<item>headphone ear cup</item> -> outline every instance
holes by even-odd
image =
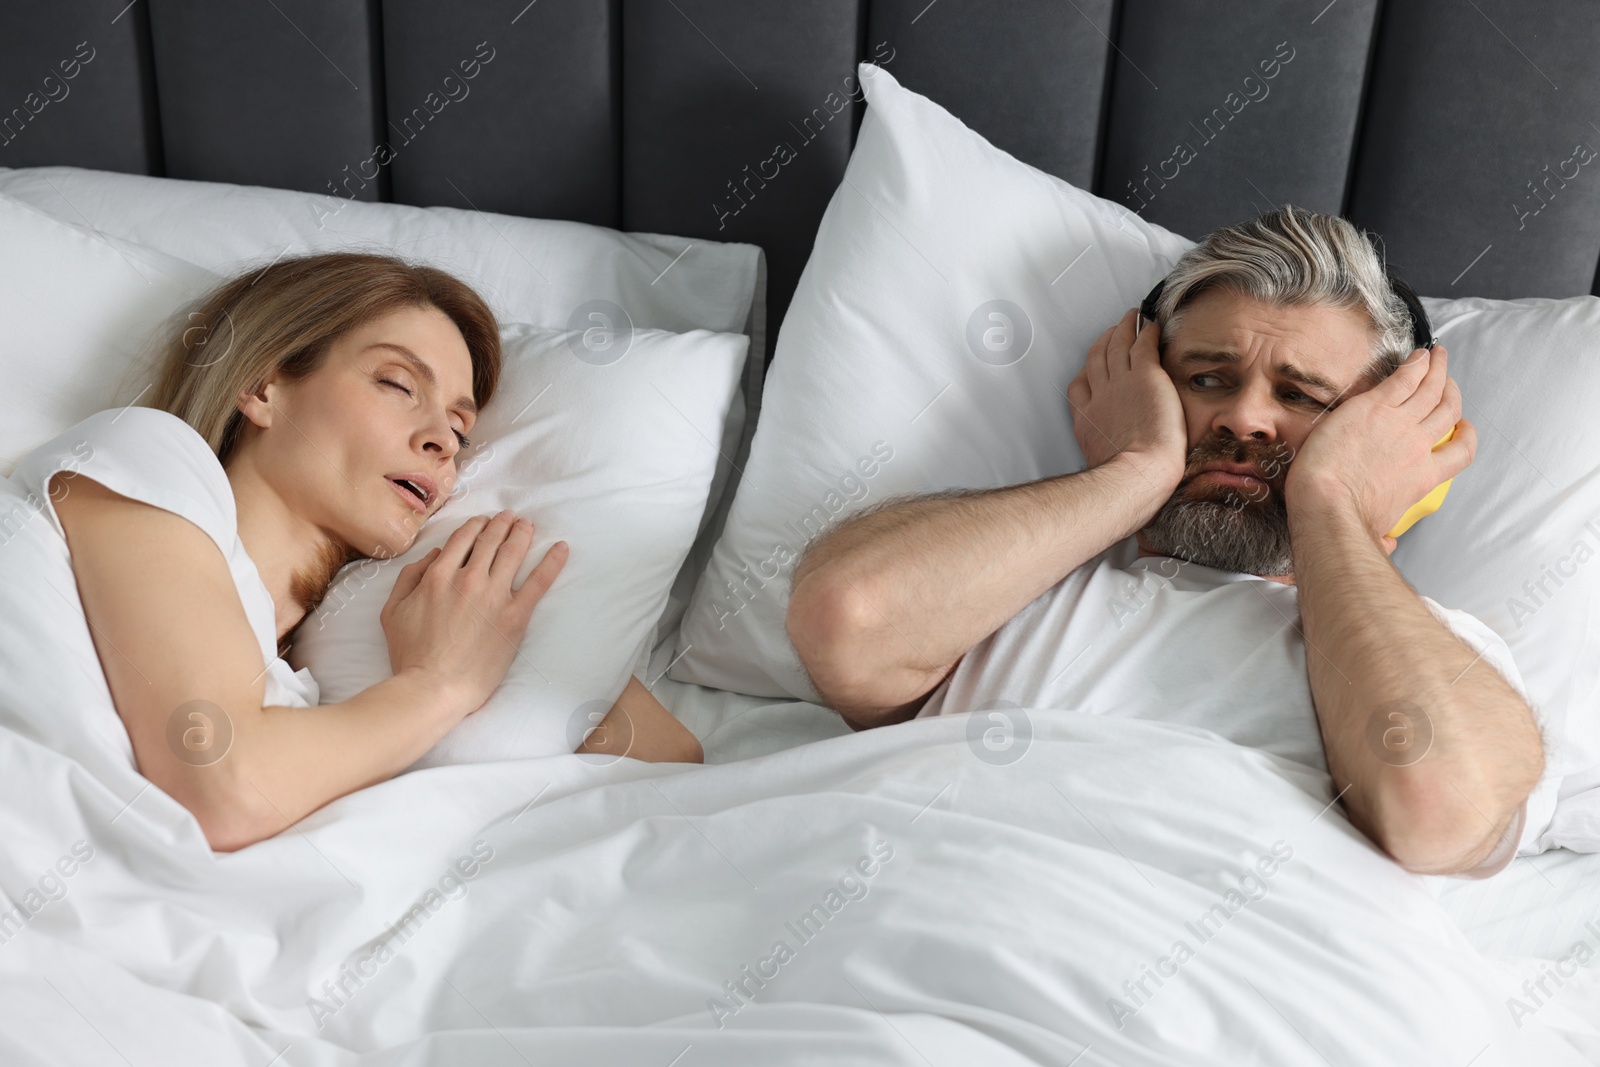
[[[1431,349],[1435,343],[1429,319],[1415,291],[1389,268],[1386,254],[1376,233],[1363,231],[1383,265],[1390,287],[1401,299],[1408,309],[1411,321],[1414,347]]]
[[[1411,318],[1414,347],[1431,349],[1435,343],[1429,319],[1418,296],[1410,286],[1390,271],[1388,277],[1390,286],[1406,305]]]
[[[1139,310],[1144,323],[1156,322],[1156,305],[1164,289],[1165,280],[1164,278],[1156,283],[1141,303]]]

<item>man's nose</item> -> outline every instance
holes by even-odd
[[[1213,432],[1220,436],[1265,443],[1275,441],[1278,435],[1274,411],[1269,399],[1258,395],[1254,391],[1246,390],[1222,405],[1215,414],[1212,425]]]

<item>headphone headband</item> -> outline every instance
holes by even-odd
[[[1427,314],[1414,290],[1385,266],[1386,277],[1391,290],[1405,303],[1411,322],[1414,347],[1432,349],[1436,343]],[[1162,278],[1150,291],[1141,303],[1139,310],[1144,322],[1151,322],[1156,320],[1156,306],[1164,289],[1166,279]]]

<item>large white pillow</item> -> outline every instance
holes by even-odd
[[[762,410],[736,499],[679,631],[673,679],[762,696],[816,699],[787,637],[783,623],[794,559],[808,538],[826,524],[888,495],[945,488],[1012,484],[1082,468],[1064,392],[1096,335],[1135,303],[1191,243],[1112,204],[1019,162],[874,65],[859,68],[869,104],[843,182],[831,200],[785,319],[764,388]]]
[[[510,508],[536,522],[535,541],[515,580],[520,583],[555,540],[567,540],[571,555],[553,586],[536,608],[520,650],[500,688],[419,762],[419,766],[569,754],[619,695],[648,644],[671,583],[694,540],[719,455],[717,441],[736,393],[749,338],[735,333],[634,331],[630,346],[586,347],[584,333],[515,325],[504,329],[505,369],[498,391],[474,427],[474,457],[463,465],[456,493],[424,527],[407,553],[388,561],[362,560],[342,570],[324,602],[301,626],[288,660],[294,668],[309,667],[326,703],[345,699],[391,675],[387,644],[378,618],[400,568],[438,546],[469,517]]]
[[[130,402],[144,383],[137,380],[146,344],[161,321],[221,279],[206,270],[135,243],[86,231],[0,194],[0,372],[6,384],[0,391],[0,473],[9,475],[20,459],[37,447],[95,412]]]
[[[653,643],[670,588],[703,521],[730,410],[736,405],[749,339],[741,333],[600,328],[594,322],[578,332],[513,324],[504,328],[505,364],[499,391],[480,419],[458,494],[428,525],[408,556],[381,566],[371,560],[346,568],[317,617],[304,624],[295,667],[312,666],[325,702],[343,699],[388,675],[388,649],[377,615],[399,566],[424,553],[472,514],[508,507],[535,518],[540,530],[524,574],[557,538],[572,546],[567,566],[537,611],[524,650],[500,692],[427,760],[445,762],[570,752],[568,715],[592,701],[609,706]],[[220,279],[206,270],[127,240],[56,219],[0,193],[0,366],[10,385],[0,396],[0,438],[7,474],[19,458],[94,412],[133,401],[147,386],[156,325]],[[29,639],[83,622],[38,617],[41,590],[32,590],[5,613],[26,623]],[[0,522],[0,551],[15,542],[24,512],[8,507]]]
[[[591,301],[608,301],[625,308],[635,328],[744,332],[756,298],[757,267],[761,254],[756,246],[651,234],[633,234],[577,222],[523,218],[463,209],[352,201],[334,195],[58,167],[0,169],[0,192],[68,221],[135,242],[226,276],[280,256],[358,248],[391,254],[443,268],[479,290],[500,320],[563,329]]]
[[[997,150],[936,104],[899,86],[889,74],[864,63],[860,71],[869,104],[843,183],[831,201],[781,331],[749,460],[725,528],[680,629],[673,678],[756,695],[815,699],[783,626],[794,556],[820,527],[891,494],[951,487],[995,487],[1083,469],[1064,393],[1095,337],[1142,297],[1192,243]],[[1550,726],[1552,773],[1600,767],[1600,560],[1600,346],[1600,298],[1427,301],[1480,438],[1476,462],[1456,480],[1443,509],[1406,533],[1392,559],[1421,593],[1477,616],[1505,637],[1532,699]],[[1573,572],[1534,600],[1524,588],[1554,569]]]
[[[1473,465],[1454,481],[1442,509],[1404,535],[1391,559],[1419,593],[1480,618],[1506,640],[1532,699],[1547,723],[1549,772],[1565,775],[1550,844],[1600,850],[1600,757],[1600,419],[1600,297],[1584,296],[1562,299],[1422,299],[1434,327],[1451,354],[1450,373],[1463,391],[1463,414],[1478,428],[1479,448]],[[1581,807],[1568,799],[1590,789]]]
[[[616,230],[571,221],[532,219],[463,209],[352,201],[338,195],[153,177],[62,167],[0,169],[0,191],[80,227],[138,243],[226,276],[289,254],[356,249],[392,254],[445,269],[479,290],[501,321],[564,329],[590,328],[600,314],[623,328],[744,333],[752,339],[745,386],[714,435],[722,453],[701,517],[701,535],[674,586],[674,597],[657,626],[658,637],[675,628],[720,527],[714,527],[746,432],[746,412],[759,402],[765,351],[764,258],[757,246]],[[31,442],[21,455],[60,431],[61,426]]]

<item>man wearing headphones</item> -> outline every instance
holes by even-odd
[[[937,714],[979,713],[1005,721],[1010,708],[1055,707],[1184,723],[1329,772],[1351,822],[1411,872],[1488,877],[1535,844],[1554,807],[1540,731],[1504,641],[1478,619],[1419,596],[1387,560],[1407,509],[1471,463],[1478,438],[1415,295],[1387,273],[1372,243],[1348,221],[1287,206],[1211,235],[1186,253],[1148,299],[1098,338],[1067,392],[1085,470],[1015,486],[894,498],[859,513],[810,543],[795,571],[786,628],[817,691],[856,730]]]

